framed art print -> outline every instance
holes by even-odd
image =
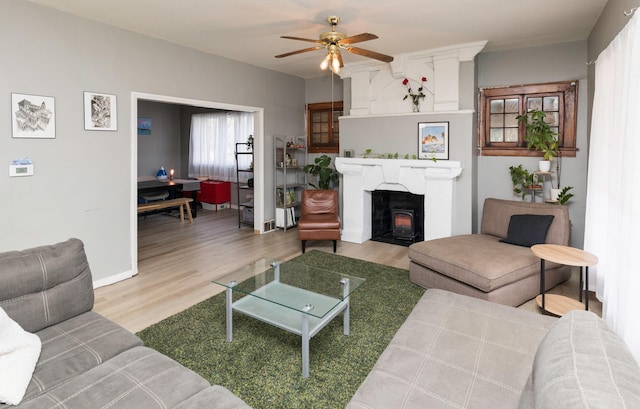
[[[138,123],[137,127],[139,136],[150,135],[151,135],[151,131],[152,119],[147,117],[139,117],[138,119]]]
[[[438,159],[449,160],[449,122],[424,122],[418,123],[418,159]]]
[[[11,98],[12,130],[12,138],[56,138],[55,113],[55,101],[54,97],[12,93]]]
[[[106,131],[117,131],[117,104],[116,95],[91,92],[84,92],[84,124],[85,130]]]

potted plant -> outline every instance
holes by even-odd
[[[338,179],[339,175],[337,171],[331,166],[331,158],[327,155],[322,155],[315,158],[314,163],[305,165],[303,169],[304,172],[317,177],[318,181],[317,186],[310,182],[309,185],[316,189],[331,189],[334,181]]]
[[[516,118],[520,124],[524,124],[527,132],[525,138],[528,143],[527,148],[529,149],[533,148],[543,153],[543,160],[539,164],[539,170],[547,173],[550,169],[551,161],[559,154],[558,136],[544,119],[546,115],[543,111],[535,109],[525,114],[517,116]]]
[[[542,188],[542,185],[538,183],[538,176],[534,173],[529,172],[528,170],[523,168],[522,163],[516,167],[514,166],[510,166],[509,169],[513,185],[513,192],[516,194],[521,195],[522,200],[524,200],[527,192],[527,190],[538,189]]]
[[[570,186],[567,186],[560,190],[555,200],[555,203],[562,205],[564,204],[571,199],[574,195],[568,191],[574,187]]]

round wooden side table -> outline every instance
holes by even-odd
[[[541,259],[540,286],[540,294],[536,298],[538,306],[545,312],[560,316],[571,310],[582,308],[582,288],[584,283],[584,309],[588,311],[588,271],[589,267],[598,263],[598,259],[595,255],[580,249],[567,246],[551,244],[539,244],[531,247],[532,252]],[[545,261],[571,266],[576,266],[580,267],[580,279],[579,302],[575,300],[565,296],[554,294],[547,295],[545,304]]]

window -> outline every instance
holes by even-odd
[[[248,137],[254,133],[253,118],[253,113],[247,112],[213,112],[215,113],[196,114],[192,115],[189,150],[189,176],[207,175],[217,180],[230,181],[236,182],[235,164],[235,143],[247,141]],[[238,165],[244,168],[248,168],[252,159],[250,155],[242,155],[238,159]]]
[[[526,130],[523,124],[519,124],[516,117],[530,110],[537,109],[546,113],[545,120],[558,135],[561,156],[576,157],[576,121],[577,99],[577,81],[480,89],[479,146],[481,155],[490,156],[541,156],[540,152],[527,149],[527,143],[525,139]]]
[[[308,152],[317,153],[339,153],[339,118],[343,113],[343,101],[336,102],[317,103],[307,104],[307,140]]]

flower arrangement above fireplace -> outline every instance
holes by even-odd
[[[426,77],[422,77],[420,85],[417,89],[417,91],[415,94],[410,84],[410,81],[407,77],[403,80],[402,84],[406,86],[409,92],[404,96],[403,101],[410,97],[412,101],[413,107],[413,112],[420,112],[420,99],[424,99],[426,96],[423,92],[424,87],[424,83],[428,81]]]

